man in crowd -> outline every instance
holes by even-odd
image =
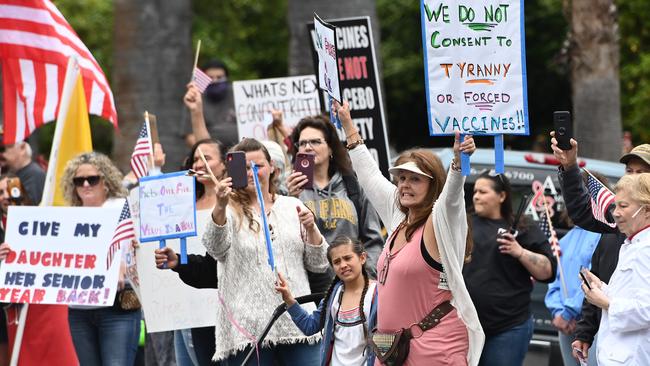
[[[238,136],[234,103],[234,95],[231,83],[228,79],[228,69],[222,61],[214,59],[203,65],[202,69],[212,80],[202,96],[194,83],[189,83],[184,98],[184,102],[190,113],[190,122],[185,121],[183,127],[183,136],[188,146],[192,146],[197,141],[211,137],[220,140],[227,149],[238,142]]]
[[[43,169],[32,160],[32,150],[29,144],[21,141],[11,145],[6,145],[0,146],[0,165],[6,167],[11,172],[17,175],[21,182],[26,192],[30,202],[36,205],[40,203],[42,197],[46,175]]]
[[[609,235],[602,236],[592,257],[591,266],[591,271],[604,282],[608,283],[617,265],[620,246],[627,237],[616,228],[598,220],[594,217],[588,191],[581,177],[577,161],[578,143],[575,139],[571,139],[572,148],[568,150],[561,150],[557,145],[557,140],[553,137],[551,147],[556,158],[560,161],[559,178],[563,197],[565,201],[567,212],[576,225],[586,230]],[[589,348],[596,343],[595,337],[600,323],[601,309],[584,300],[582,307],[582,318],[578,321],[575,331],[575,340],[572,344],[574,358],[579,356],[577,348],[584,358],[588,357],[590,352],[595,353],[596,347]],[[636,147],[621,157],[620,162],[625,164],[625,174],[631,174],[650,173],[650,144],[643,144]],[[612,216],[614,205],[612,204],[608,209],[606,220],[614,223]],[[555,135],[552,131],[551,136]]]

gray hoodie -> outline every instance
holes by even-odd
[[[376,278],[376,266],[378,258],[383,248],[384,241],[381,231],[381,220],[361,189],[358,200],[362,207],[355,209],[354,203],[349,198],[345,183],[340,173],[337,172],[330,180],[329,184],[322,189],[316,188],[303,190],[299,197],[302,202],[313,211],[316,216],[316,223],[319,229],[328,242],[333,241],[337,236],[345,235],[354,239],[358,239],[364,244],[368,257],[366,266],[371,277]],[[334,274],[330,272],[327,286]],[[360,211],[361,217],[356,213]],[[315,292],[316,288],[311,290]]]

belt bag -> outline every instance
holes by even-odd
[[[387,333],[382,333],[374,329],[369,342],[372,349],[382,365],[391,366],[402,366],[408,356],[410,348],[410,340],[414,338],[411,329],[416,326],[420,328],[420,334],[437,326],[443,317],[450,312],[453,308],[449,301],[445,301],[432,310],[422,321],[413,324],[407,328],[403,328],[397,332]]]

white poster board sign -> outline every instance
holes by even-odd
[[[323,21],[318,15],[314,13],[314,19],[315,31],[313,36],[315,37],[314,42],[319,61],[318,69],[319,79],[319,84],[320,88],[326,91],[334,99],[342,103],[339,82],[339,73],[337,59],[337,46],[335,32],[335,27],[330,24]]]
[[[117,224],[122,203],[116,207],[59,207],[9,206],[5,241],[10,244],[12,250],[0,267],[0,302],[69,305],[112,306],[116,292],[120,262],[120,255],[115,256],[114,260],[107,261],[110,246]]]
[[[184,171],[140,178],[140,197],[139,201],[140,207],[140,241],[145,242],[192,236],[196,236],[195,197],[195,177],[187,176]]]
[[[154,251],[158,246],[142,245],[137,248],[137,267],[140,296],[148,333],[199,327],[214,326],[216,322],[216,310],[218,306],[217,289],[197,289],[187,285],[181,281],[178,274],[168,269],[160,269],[155,266]],[[187,248],[188,254],[195,254],[206,255],[206,251],[201,242],[201,238],[205,230],[205,224],[210,218],[211,210],[202,210],[197,212],[198,228],[198,236],[187,238]],[[179,255],[179,239],[165,241]]]
[[[249,137],[263,140],[267,140],[267,127],[272,121],[270,114],[271,109],[280,110],[283,114],[283,124],[291,129],[304,117],[320,114],[320,105],[316,80],[314,75],[299,76],[256,80],[238,81],[233,83],[234,97],[239,138]]]
[[[431,135],[448,135],[458,131],[465,133],[494,135],[503,134],[529,135],[528,121],[523,0],[493,0],[466,2],[455,0],[421,0],[421,19],[424,57],[429,129]]]

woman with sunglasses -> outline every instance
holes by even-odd
[[[307,178],[302,172],[295,171],[287,177],[288,194],[297,197],[314,212],[318,228],[328,242],[342,235],[361,241],[367,254],[368,270],[371,278],[376,278],[376,263],[383,246],[383,238],[381,232],[381,221],[360,186],[352,168],[350,160],[334,126],[324,116],[304,117],[295,127],[290,137],[295,149],[293,159],[296,160],[296,153],[314,154],[313,187],[306,188]],[[329,268],[328,272],[323,274],[309,273],[310,285],[313,293],[326,291],[335,275]]]
[[[462,265],[471,250],[463,193],[464,177],[460,174],[459,162],[461,152],[472,154],[475,149],[473,138],[469,136],[461,143],[457,133],[453,146],[455,158],[451,169],[446,173],[439,158],[429,150],[417,149],[402,152],[390,172],[397,178],[397,187],[383,176],[351,119],[348,102],[342,105],[334,104],[344,128],[351,160],[360,182],[377,212],[389,230],[389,238],[378,261],[378,300],[376,331],[369,337],[379,362],[390,356],[391,336],[399,331],[411,348],[403,365],[477,365],[483,342],[483,333],[475,310],[462,279]]]
[[[115,303],[112,307],[96,308],[69,306],[69,325],[78,359],[81,365],[132,365],[137,351],[140,330],[141,310],[120,310]],[[127,193],[122,184],[122,175],[107,156],[95,152],[80,154],[67,163],[61,181],[64,197],[69,206],[98,207],[122,207]],[[125,264],[120,269],[118,288],[123,289],[125,285]]]
[[[548,284],[554,280],[556,271],[556,263],[547,239],[535,222],[522,220],[517,228],[512,228],[515,219],[513,214],[511,185],[507,177],[503,174],[495,175],[485,172],[479,176],[474,185],[473,204],[475,214],[471,216],[474,246],[472,254],[472,261],[466,264],[463,272],[467,287],[478,312],[479,318],[486,335],[486,340],[481,357],[480,366],[521,366],[523,362],[533,330],[533,323],[530,311],[530,296],[533,285],[531,278]]]

